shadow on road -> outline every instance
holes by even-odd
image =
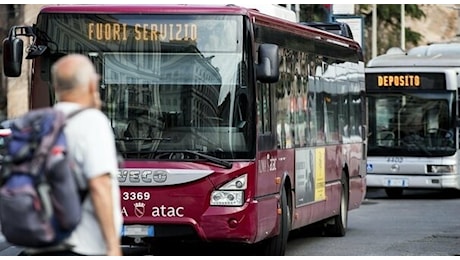
[[[366,199],[381,199],[396,200],[400,199],[423,200],[436,200],[443,199],[441,200],[450,199],[456,199],[460,198],[460,191],[451,189],[442,190],[410,189],[405,189],[402,195],[395,198],[391,198],[387,196],[384,189],[371,188],[367,188]]]

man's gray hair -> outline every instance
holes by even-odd
[[[51,69],[52,83],[55,90],[59,92],[64,91],[68,91],[73,89],[77,87],[86,87],[89,83],[93,76],[95,72],[93,67],[92,67],[90,62],[86,63],[81,59],[75,59],[75,62],[80,63],[73,67],[75,68],[70,74],[67,70],[67,73],[63,73],[61,68],[59,66],[60,63],[59,60],[55,63],[53,65]],[[75,54],[70,54],[72,55],[79,56]]]

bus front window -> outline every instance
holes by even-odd
[[[178,151],[191,150],[227,159],[238,158],[249,158],[252,145],[245,123],[250,115],[248,111],[248,97],[249,93],[245,78],[248,74],[240,69],[246,61],[243,54],[243,16],[203,15],[138,15],[55,14],[42,14],[37,24],[37,30],[47,32],[48,45],[50,52],[48,59],[52,62],[55,56],[76,52],[86,54],[92,59],[102,76],[101,85],[101,96],[104,103],[103,110],[111,120],[119,150],[127,158],[154,158],[160,151]]]
[[[436,156],[453,154],[455,151],[455,127],[452,112],[452,107],[453,93],[440,94],[424,93],[411,94],[406,92],[405,94],[369,95],[369,114],[374,116],[369,118],[369,125],[371,135],[369,139],[369,149],[368,153],[371,155],[396,155],[400,152],[406,154],[409,149],[413,156]]]

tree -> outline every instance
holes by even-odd
[[[401,24],[401,5],[397,4],[379,4],[377,7],[377,55],[384,54],[390,47],[400,46]],[[359,4],[357,7],[357,13],[364,17],[364,47],[366,51],[364,55],[366,62],[370,59],[372,54],[371,52],[372,32],[372,14],[373,10],[372,5],[366,4]],[[410,17],[414,19],[419,20],[425,17],[425,13],[421,10],[417,4],[405,4],[405,16]],[[423,39],[423,35],[414,31],[407,27],[405,27],[405,37],[407,46],[416,46]]]
[[[300,7],[300,21],[313,22],[324,21],[328,21],[329,18],[332,6],[331,4],[301,4]]]
[[[300,22],[327,21],[330,14],[331,9],[332,5],[330,4],[300,4],[299,17]],[[288,5],[284,4],[280,4],[278,5],[286,7]]]

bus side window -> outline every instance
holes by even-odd
[[[258,137],[258,149],[261,150],[273,149],[276,144],[276,136],[274,136],[272,132],[271,109],[271,98],[270,84],[265,84],[257,83],[257,87],[258,91],[257,96],[257,113],[258,121],[257,125]]]

